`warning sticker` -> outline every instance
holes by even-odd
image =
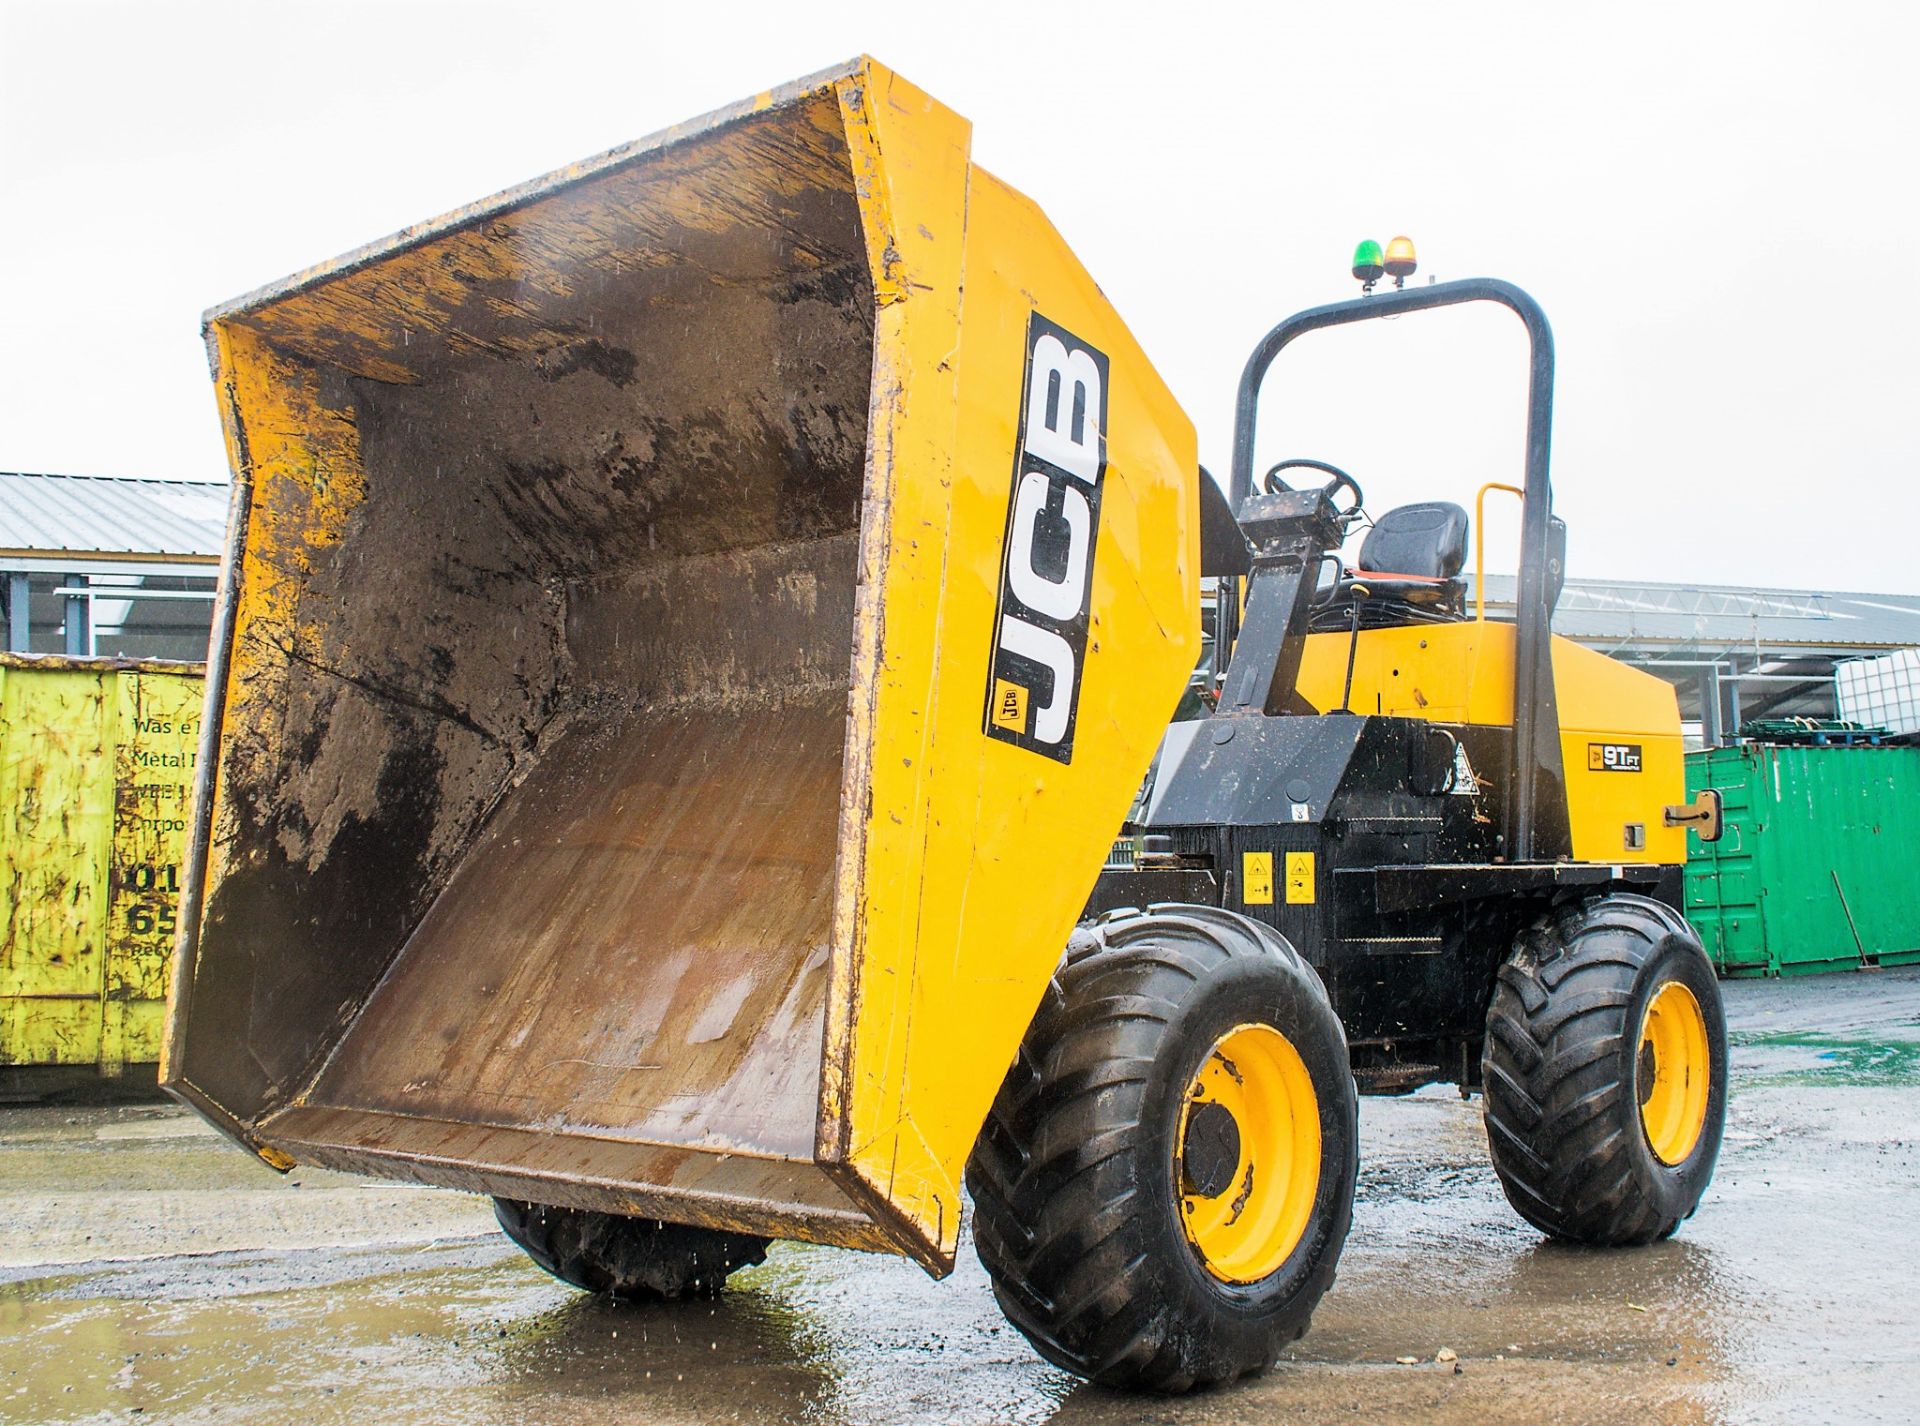
[[[1285,899],[1288,904],[1313,904],[1315,900],[1315,854],[1309,851],[1303,852],[1287,852],[1285,858]]]
[[[1270,905],[1274,903],[1273,867],[1273,852],[1243,852],[1242,867],[1243,891],[1243,903],[1247,905]]]

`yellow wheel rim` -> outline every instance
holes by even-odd
[[[1698,1001],[1690,989],[1679,981],[1669,981],[1660,988],[1648,1005],[1642,1025],[1636,1075],[1642,1124],[1650,1149],[1666,1165],[1679,1165],[1692,1153],[1706,1123],[1712,1066],[1705,1020]]]
[[[1289,1039],[1269,1025],[1245,1023],[1217,1040],[1188,1088],[1177,1135],[1174,1187],[1187,1237],[1209,1274],[1230,1284],[1258,1281],[1280,1268],[1302,1240],[1311,1217],[1320,1177],[1321,1142],[1317,1096],[1305,1064]]]

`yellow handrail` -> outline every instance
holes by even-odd
[[[1501,482],[1487,482],[1480,487],[1476,497],[1474,522],[1475,528],[1475,592],[1476,622],[1484,622],[1484,549],[1485,535],[1484,502],[1487,492],[1495,490],[1504,491],[1520,497],[1524,503],[1525,493],[1521,488]]]

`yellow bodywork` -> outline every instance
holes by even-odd
[[[968,162],[969,124],[877,65],[842,92],[880,308],[875,357],[876,421],[870,436],[870,500],[888,503],[887,540],[874,546],[881,591],[857,626],[844,808],[851,808],[838,879],[819,1151],[907,1220],[916,1236],[950,1262],[959,1235],[959,1177],[979,1127],[1175,701],[1199,647],[1194,430],[1102,294],[1034,203]],[[1107,354],[1110,364],[1106,483],[1078,719],[1092,730],[1065,765],[981,735],[980,652],[991,645],[1019,422],[1026,326],[1036,308]]]
[[[1199,642],[1197,454],[1192,426],[1068,246],[1031,202],[970,162],[970,125],[885,68],[865,59],[503,194],[212,312],[207,329],[235,475],[251,502],[236,544],[217,764],[202,919],[184,929],[164,1076],[172,1089],[271,1162],[313,1162],[548,1201],[909,1253],[939,1272],[954,1261],[964,1161],[1194,662]],[[1058,462],[1101,454],[1036,511],[1015,499],[1047,439]],[[1068,634],[1019,645],[1010,588],[1059,611]],[[1014,653],[1084,639],[1071,691]],[[1059,567],[1015,546],[1050,521],[1078,534]]]
[[[1686,857],[1686,829],[1665,826],[1663,810],[1684,800],[1684,765],[1677,697],[1671,684],[1556,636],[1551,645],[1574,860],[1683,864]],[[1510,622],[1471,622],[1362,630],[1354,657],[1352,711],[1490,727],[1513,726],[1514,627]],[[1304,699],[1323,711],[1339,707],[1346,671],[1350,635],[1325,632],[1308,637],[1297,686]],[[1607,758],[1607,748],[1638,750],[1636,759]],[[1629,829],[1637,829],[1644,846],[1631,845]]]
[[[0,1066],[94,1066],[105,1076],[157,1060],[203,688],[200,666],[0,654]]]

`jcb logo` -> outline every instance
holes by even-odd
[[[1035,312],[1029,322],[1020,430],[995,629],[995,643],[986,690],[985,733],[1064,762],[1070,761],[1089,622],[1089,600],[1106,455],[1108,357]]]

